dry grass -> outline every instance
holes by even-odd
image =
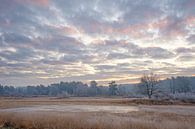
[[[7,112],[2,112],[0,111],[0,129],[9,129],[7,127],[11,129],[194,129],[195,125],[195,115],[193,106],[170,106],[166,105],[162,106],[147,106],[141,105],[142,110],[136,112],[124,113],[110,113],[106,112],[76,113],[70,112],[72,113],[52,112],[19,112],[15,113]],[[86,104],[93,105],[133,105],[144,104],[151,105],[152,103],[147,100],[128,99],[116,98],[82,98],[84,99],[76,98],[66,99],[44,98],[28,98],[16,99],[10,98],[8,99],[0,98],[0,108],[8,108],[21,107],[35,105],[45,105],[68,104]],[[165,110],[170,109],[170,112]],[[144,110],[146,109],[153,109],[151,110]],[[1,127],[6,126],[3,128]],[[157,110],[163,110],[161,111]]]
[[[139,104],[144,105],[195,105],[195,103],[187,102],[176,101],[162,100],[156,100],[140,99],[122,98],[89,98],[91,97],[85,98],[77,98],[77,97],[61,99],[45,97],[29,98],[1,98],[0,96],[0,108],[6,108],[21,107],[33,105],[48,105],[67,104],[75,104],[94,105],[141,105]]]
[[[37,113],[39,112],[33,113],[1,113],[0,116],[0,124],[6,126],[12,127],[20,129],[193,129],[195,126],[195,117],[191,116],[180,115],[173,113],[165,113],[149,112],[145,112],[141,111],[143,112],[135,112],[124,114],[120,114],[100,113],[102,112],[94,113],[59,113],[61,114],[54,112],[46,113]]]

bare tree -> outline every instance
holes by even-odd
[[[96,81],[91,81],[90,83],[90,87],[96,88],[98,84],[97,83]]]
[[[112,95],[118,95],[118,89],[117,85],[115,81],[113,81],[109,83],[109,89],[110,95],[114,96]]]
[[[97,85],[99,84],[95,81],[91,81],[90,83],[89,94],[92,96],[96,96],[98,93],[98,89],[99,89]]]
[[[157,75],[156,75],[152,73],[148,74],[149,75],[145,74],[142,76],[140,82],[141,80],[142,87],[143,85],[146,89],[146,92],[149,98],[151,98],[155,89],[154,86],[158,83],[158,79]]]

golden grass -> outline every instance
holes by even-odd
[[[195,103],[185,102],[177,101],[159,100],[138,99],[126,98],[114,97],[116,98],[89,98],[91,97],[85,98],[77,98],[77,97],[61,99],[46,97],[28,98],[1,98],[0,96],[0,108],[6,108],[21,107],[35,105],[48,105],[67,104],[72,104],[97,105],[141,105],[139,104],[144,105],[195,105]]]
[[[195,117],[194,113],[188,113],[194,110],[189,109],[194,106],[177,106],[177,108],[173,108],[176,106],[170,106],[166,105],[169,103],[160,102],[160,104],[166,104],[163,106],[151,106],[151,108],[158,108],[159,111],[164,108],[168,109],[172,108],[170,112],[163,112],[152,110],[141,110],[136,112],[124,113],[116,113],[100,112],[82,113],[65,112],[67,113],[59,112],[37,112],[39,111],[33,112],[20,112],[16,113],[6,112],[0,112],[0,127],[5,126],[13,127],[15,129],[194,129],[195,125]],[[0,98],[0,108],[8,108],[21,107],[35,105],[48,105],[65,104],[69,104],[102,105],[136,105],[143,104],[150,105],[157,102],[152,102],[149,100],[135,99],[113,98],[74,98],[66,99],[46,98],[23,98],[19,99],[9,98]],[[184,113],[179,113],[176,109],[180,109],[181,107]],[[144,108],[144,105],[140,107]]]
[[[195,117],[191,116],[180,115],[173,113],[167,113],[147,112],[142,111],[138,112],[134,112],[125,114],[114,114],[98,112],[99,113],[63,113],[51,112],[47,113],[47,112],[42,113],[38,112],[34,113],[1,113],[0,116],[0,124],[9,126],[20,129],[194,129],[195,125]]]

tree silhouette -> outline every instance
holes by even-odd
[[[156,75],[152,73],[148,74],[149,75],[145,74],[142,76],[140,82],[141,80],[141,85],[145,87],[146,88],[146,92],[148,96],[149,100],[151,98],[155,89],[154,86],[158,83],[158,79]]]
[[[110,95],[117,95],[118,93],[118,89],[117,85],[115,81],[113,81],[109,83],[109,91]]]

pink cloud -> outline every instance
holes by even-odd
[[[187,3],[183,5],[187,8],[194,8],[195,4],[195,1],[193,0],[188,0],[190,1],[186,2]]]
[[[192,26],[194,26],[195,28],[195,16],[190,16],[186,18],[186,24]]]
[[[16,0],[17,2],[22,3],[28,3],[35,4],[41,6],[48,6],[49,2],[49,0]]]

